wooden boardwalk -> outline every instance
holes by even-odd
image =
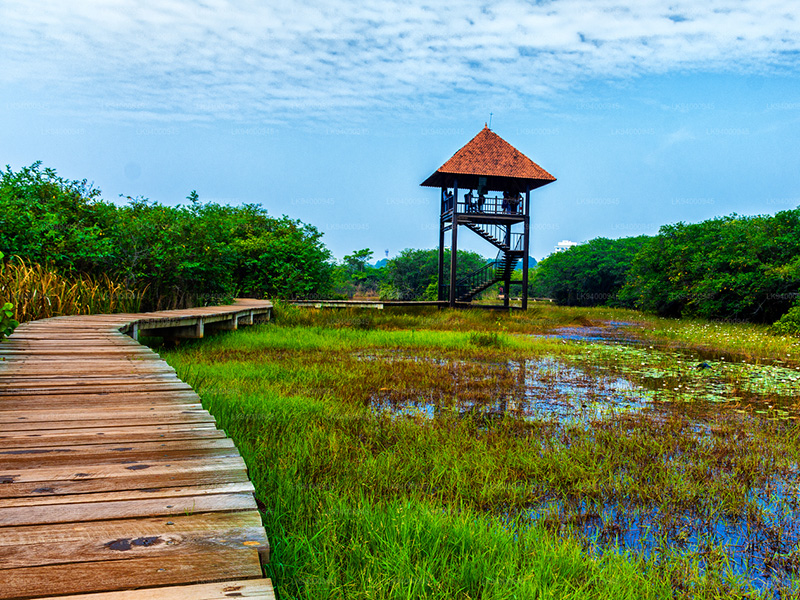
[[[219,600],[233,598],[274,599],[270,580],[262,578],[262,562],[268,560],[268,544],[242,457],[202,405],[197,395],[159,356],[124,333],[198,338],[211,328],[228,329],[270,318],[270,302],[240,299],[235,305],[132,315],[104,315],[57,318],[23,324],[0,347],[0,599],[37,598],[132,600]]]

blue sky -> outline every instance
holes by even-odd
[[[285,214],[317,226],[336,258],[369,246],[379,259],[408,247],[429,248],[437,244],[438,192],[418,185],[492,119],[492,129],[559,179],[532,194],[533,256],[543,258],[560,241],[656,233],[661,224],[697,221],[720,215],[771,213],[800,206],[800,15],[792,1],[614,2],[603,0],[507,1],[493,3],[443,0],[433,3],[376,0],[365,6],[337,0],[296,2],[101,0],[64,2],[2,0],[0,10],[0,162],[16,169],[40,159],[65,177],[94,181],[108,201],[138,195],[169,204],[180,203],[195,188],[202,199],[228,203],[259,202],[275,215]],[[463,235],[465,247],[493,256],[494,250]]]

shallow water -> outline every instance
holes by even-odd
[[[800,393],[800,369],[776,364],[754,364],[717,353],[700,354],[690,350],[654,347],[630,334],[627,323],[614,323],[607,327],[569,327],[551,334],[577,346],[576,353],[501,363],[413,357],[399,353],[360,355],[361,360],[428,362],[452,379],[453,395],[446,398],[423,387],[399,393],[391,389],[378,390],[370,400],[373,410],[403,417],[434,419],[445,411],[489,420],[509,417],[530,421],[550,421],[557,425],[594,427],[599,422],[633,413],[657,420],[679,414],[691,421],[691,431],[700,438],[713,432],[706,418],[725,410],[728,417],[746,419],[761,415],[776,419],[796,418]],[[684,508],[649,506],[617,500],[593,506],[579,500],[553,499],[528,509],[526,517],[556,529],[577,532],[593,552],[629,550],[648,556],[665,556],[675,551],[697,557],[701,565],[726,563],[731,574],[745,578],[751,585],[778,598],[800,571],[800,498],[797,466],[787,479],[771,478],[768,489],[751,488],[751,514],[732,515],[706,514],[700,507]]]
[[[746,578],[753,587],[762,591],[774,591],[776,597],[780,597],[778,590],[792,589],[792,577],[800,570],[800,515],[797,508],[786,501],[795,491],[783,489],[760,498],[767,519],[754,520],[745,515],[712,518],[688,509],[678,511],[656,507],[645,507],[631,503],[607,503],[599,506],[577,501],[551,500],[528,510],[526,517],[556,531],[577,533],[584,540],[588,550],[598,553],[630,550],[647,557],[667,560],[671,553],[678,552],[698,557],[703,568],[709,563],[726,563],[731,575]]]

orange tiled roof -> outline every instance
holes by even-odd
[[[436,173],[461,174],[511,178],[532,179],[547,182],[556,181],[554,177],[488,128],[486,125],[479,133],[438,169]]]

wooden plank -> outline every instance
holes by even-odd
[[[181,496],[173,498],[163,498],[61,504],[56,511],[51,505],[35,506],[16,506],[0,508],[0,535],[3,527],[42,524],[83,522],[112,519],[120,519],[200,513],[208,512],[256,510],[256,502],[251,492],[204,495]]]
[[[60,420],[64,421],[75,420],[84,420],[89,416],[94,415],[94,419],[107,419],[113,417],[121,420],[146,416],[163,416],[175,414],[208,415],[199,403],[172,406],[156,405],[152,406],[142,405],[134,408],[116,409],[112,406],[83,408],[75,408],[69,411],[65,410],[32,409],[24,410],[0,410],[0,423],[6,423],[20,421],[46,421]]]
[[[161,390],[157,391],[137,390],[127,390],[123,392],[107,392],[101,391],[73,394],[48,394],[47,399],[48,405],[55,403],[66,403],[71,406],[80,405],[86,401],[100,400],[117,403],[124,406],[136,401],[159,403],[167,403],[176,400],[192,399],[196,403],[198,396],[194,390]],[[0,398],[0,406],[12,405],[17,402],[34,403],[42,404],[40,395],[33,393],[16,395],[12,398]]]
[[[172,517],[105,521],[76,524],[72,523],[62,526],[51,524],[3,529],[3,540],[0,544],[0,577],[9,569],[68,563],[79,565],[85,562],[120,560],[142,557],[168,557],[172,554],[204,549],[210,553],[225,548],[267,548],[268,544],[259,514],[254,511],[234,513],[212,513],[197,515],[181,515]]]
[[[22,420],[15,422],[4,423],[1,428],[6,431],[25,431],[55,429],[95,427],[102,427],[113,428],[121,426],[153,426],[190,423],[215,422],[212,416],[198,411],[192,415],[181,412],[174,414],[163,413],[159,415],[148,415],[137,418],[119,419],[89,419],[45,422],[41,421],[33,421],[29,422]]]
[[[244,468],[244,463],[240,456],[233,457],[213,457],[202,459],[178,460],[153,460],[127,465],[110,464],[78,468],[72,468],[68,465],[25,469],[3,469],[0,473],[0,482],[3,486],[16,483],[55,481],[71,481],[97,479],[112,479],[129,477],[146,470],[148,474],[152,476],[161,475],[166,477],[189,470],[193,471],[218,468],[222,470]]]
[[[74,466],[137,463],[155,459],[162,460],[184,460],[211,457],[236,456],[238,452],[229,438],[195,441],[174,441],[78,446],[68,446],[13,449],[0,449],[0,463],[5,471],[17,468],[35,468],[56,466],[66,464]]]
[[[33,392],[44,397],[50,394],[64,394],[73,393],[77,394],[86,393],[101,392],[106,389],[109,392],[119,392],[130,390],[130,385],[107,386],[96,384],[88,384],[90,385],[73,386],[69,387],[65,386],[39,387],[21,385],[18,387],[5,387],[0,390],[0,396],[14,396],[19,393],[22,394],[29,394]],[[140,382],[140,389],[148,391],[164,391],[191,390],[191,387],[181,382],[170,383],[166,382]]]
[[[190,582],[202,583],[229,579],[260,578],[262,574],[257,549],[222,548],[210,553],[204,549],[194,549],[171,557],[135,558],[124,560],[81,563],[79,571],[71,564],[42,566],[6,570],[4,583],[0,590],[0,599],[5,600],[64,594],[66,589],[72,594],[135,588],[165,586]]]
[[[129,389],[136,386],[145,387],[152,390],[165,389],[170,390],[174,389],[187,390],[191,388],[174,374],[150,377],[142,375],[115,376],[59,377],[45,379],[41,378],[22,377],[18,378],[11,373],[0,385],[0,390],[7,394],[22,390],[29,390],[38,394],[51,390],[59,391],[63,388],[89,389],[112,388],[125,385]]]
[[[50,368],[46,366],[33,368],[29,365],[22,365],[18,367],[9,369],[4,372],[4,376],[17,381],[28,382],[32,381],[51,382],[57,382],[68,378],[75,379],[79,378],[94,382],[105,379],[114,378],[124,378],[128,379],[135,376],[144,379],[177,379],[177,374],[171,369],[154,368],[134,366],[100,367],[93,369],[89,366],[73,368],[63,367],[59,365]]]
[[[182,586],[171,586],[167,588],[150,588],[142,590],[136,590],[69,596],[43,598],[39,600],[229,600],[233,598],[240,598],[256,600],[275,600],[275,596],[270,579],[250,579],[244,580]]]
[[[46,379],[9,376],[7,380],[0,385],[0,391],[4,396],[8,396],[19,390],[29,394],[34,393],[38,395],[52,393],[68,393],[72,390],[79,392],[84,389],[99,392],[103,387],[110,388],[121,386],[125,386],[129,389],[139,388],[154,391],[171,391],[176,390],[189,391],[190,387],[174,375],[152,377],[132,375],[123,377],[118,376],[74,378],[62,377]]]
[[[51,446],[138,442],[170,440],[221,438],[226,437],[225,432],[215,428],[213,422],[207,423],[191,423],[183,425],[171,425],[160,427],[117,427],[113,429],[102,428],[98,429],[88,428],[22,431],[11,431],[0,434],[0,444],[8,448],[42,447]]]
[[[151,408],[157,408],[162,410],[170,407],[176,410],[181,410],[189,408],[196,408],[202,406],[199,402],[200,398],[195,398],[194,402],[186,400],[182,402],[176,400],[157,403],[153,401],[143,402],[132,401],[127,404],[127,409],[140,408],[147,413]],[[101,398],[99,399],[85,400],[79,404],[87,410],[106,410],[113,409],[115,403]],[[38,410],[42,404],[33,402],[21,402],[18,404],[19,410]],[[69,410],[70,404],[66,402],[53,403],[53,411],[59,411]],[[0,400],[0,412],[9,412],[14,410],[11,401],[4,402]],[[2,434],[0,434],[0,439],[2,439]]]
[[[60,345],[54,346],[51,348],[36,348],[20,350],[10,349],[4,345],[0,347],[0,355],[9,356],[29,356],[36,357],[44,355],[53,355],[69,357],[94,356],[107,356],[113,358],[118,358],[131,356],[154,355],[152,351],[144,347],[134,348],[108,348],[100,350],[88,347]]]
[[[122,490],[64,495],[49,495],[38,497],[12,498],[0,498],[0,508],[27,506],[57,505],[64,504],[98,502],[104,502],[116,500],[131,500],[161,498],[173,498],[183,496],[217,494],[254,492],[254,488],[251,482],[247,481],[242,482],[201,485],[149,488],[136,488],[128,490]],[[7,529],[3,529],[3,540],[8,534]],[[0,539],[0,546],[4,541]]]
[[[134,472],[130,477],[105,478],[78,480],[46,480],[5,484],[0,486],[0,498],[23,498],[31,500],[35,497],[59,496],[63,498],[69,495],[82,494],[93,494],[126,491],[143,490],[147,491],[184,486],[199,487],[232,484],[238,482],[249,482],[246,469],[242,466],[230,466],[222,468],[203,462],[191,468],[185,468],[167,475],[156,473],[150,474],[146,471]]]

